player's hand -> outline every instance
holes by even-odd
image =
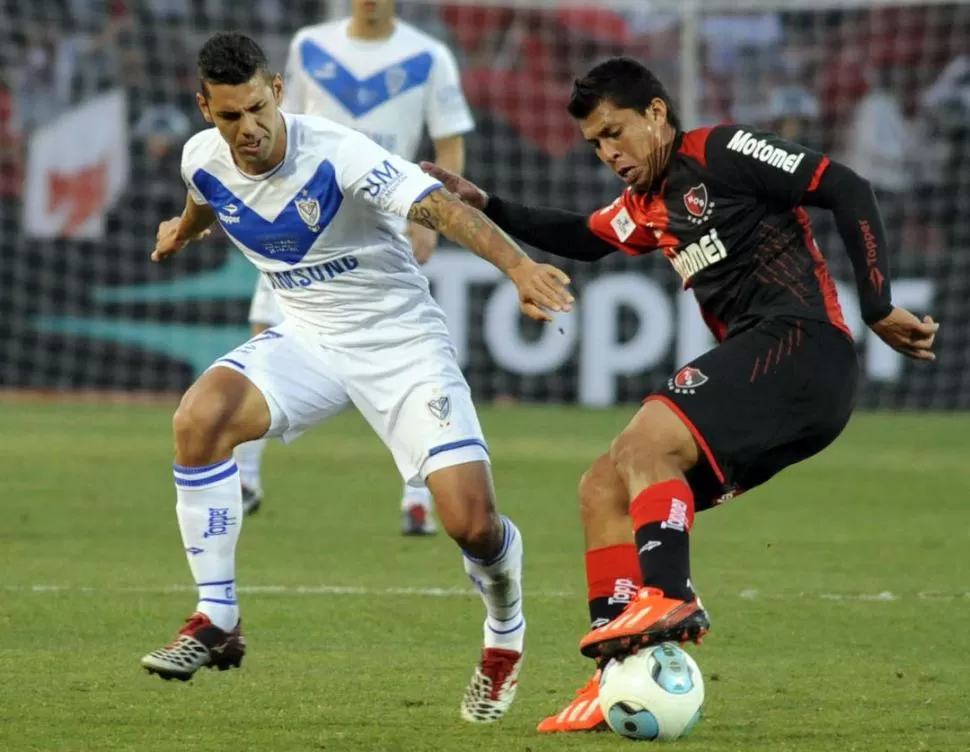
[[[183,248],[192,240],[199,240],[211,234],[211,229],[207,229],[201,232],[193,238],[187,240],[179,237],[178,232],[181,222],[181,217],[176,217],[160,223],[156,236],[156,244],[151,256],[152,261],[159,262],[175,254]]]
[[[438,242],[438,232],[414,222],[410,222],[408,227],[407,232],[412,248],[413,254],[418,263],[422,265],[426,263],[430,258]]]
[[[913,359],[934,361],[936,357],[932,350],[939,324],[927,315],[921,320],[905,309],[895,307],[888,316],[872,325],[872,330],[893,349]]]
[[[480,211],[484,210],[488,200],[488,194],[483,191],[470,181],[431,162],[424,161],[419,164],[423,170],[443,184],[446,189],[457,196],[465,203]]]
[[[529,258],[510,270],[509,276],[518,289],[521,312],[535,320],[548,322],[553,320],[550,312],[569,312],[575,299],[568,289],[570,278],[558,268],[547,264],[539,264]]]

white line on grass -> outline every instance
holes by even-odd
[[[238,587],[237,592],[241,594],[293,596],[357,596],[362,597],[399,596],[453,598],[478,597],[478,591],[463,588],[411,587],[382,587],[319,585],[255,585]],[[796,591],[768,593],[755,589],[745,589],[735,595],[742,600],[804,600],[882,602],[918,600],[937,601],[970,600],[970,592],[923,591],[913,594],[897,594],[887,591],[872,593],[846,592],[814,592]],[[138,586],[99,586],[60,584],[7,585],[0,586],[3,591],[13,593],[55,594],[60,593],[104,594],[117,593],[152,595],[195,592],[196,588],[190,585]],[[584,599],[584,594],[577,591],[555,590],[526,591],[526,597],[557,599]]]

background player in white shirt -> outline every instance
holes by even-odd
[[[486,607],[483,651],[460,707],[464,720],[490,722],[504,715],[515,695],[524,642],[521,581],[522,543],[518,529],[496,509],[487,450],[468,387],[458,366],[443,314],[393,217],[406,216],[437,230],[500,268],[517,286],[524,313],[541,321],[572,306],[565,273],[533,262],[484,215],[461,202],[412,163],[392,155],[357,132],[322,118],[281,113],[282,79],[269,73],[264,53],[252,39],[235,33],[215,35],[199,51],[200,109],[216,127],[197,134],[184,146],[182,171],[189,190],[183,215],[160,224],[153,260],[164,260],[218,222],[236,246],[271,282],[285,311],[284,321],[217,360],[186,392],[174,416],[176,508],[183,544],[199,592],[196,610],[173,642],[142,657],[143,667],[166,678],[189,679],[199,668],[240,666],[245,650],[236,595],[235,554],[242,519],[242,493],[232,450],[241,443],[267,435],[290,440],[353,403],[388,447],[405,481],[421,477],[430,487],[442,525],[463,551],[465,571],[478,587]]]
[[[387,150],[414,162],[426,128],[433,145],[436,163],[457,174],[463,173],[465,156],[464,134],[472,131],[475,125],[461,89],[458,65],[449,49],[436,39],[395,17],[395,0],[354,0],[351,17],[303,28],[292,39],[288,58],[282,110],[322,116],[360,131]],[[419,535],[435,533],[430,493],[422,481],[404,485],[401,504],[403,534]],[[241,476],[246,513],[255,512],[262,503],[261,460],[267,439],[243,444],[234,452]],[[257,284],[249,315],[253,335],[283,320],[270,285],[262,277]],[[438,240],[436,231],[402,219],[401,224],[410,239],[415,258],[422,264],[428,260]]]

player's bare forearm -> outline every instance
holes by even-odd
[[[434,161],[439,166],[459,176],[463,174],[465,163],[465,141],[463,135],[457,135],[438,139],[435,139],[433,143],[435,155]]]
[[[412,206],[408,214],[408,219],[439,232],[451,240],[467,248],[477,255],[491,263],[507,275],[514,269],[530,259],[514,241],[481,212],[465,204],[455,195],[442,188],[433,191]]]
[[[191,197],[187,197],[186,206],[180,218],[177,234],[177,239],[182,242],[188,242],[196,238],[215,223],[216,217],[214,210],[207,204],[197,204]]]

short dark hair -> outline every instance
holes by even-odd
[[[209,38],[199,51],[197,62],[198,73],[203,94],[207,93],[206,84],[240,85],[248,81],[259,72],[268,73],[268,60],[263,50],[252,38],[238,32],[220,32]]]
[[[646,112],[651,102],[657,98],[665,102],[667,109],[667,120],[675,129],[680,130],[680,121],[667,90],[653,72],[634,58],[624,56],[611,58],[595,65],[581,78],[575,80],[567,109],[572,118],[584,119],[605,99],[620,108]]]

